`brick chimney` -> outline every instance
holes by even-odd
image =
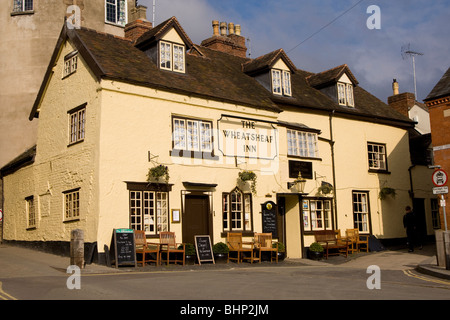
[[[226,53],[245,58],[246,56],[247,49],[245,45],[245,37],[241,36],[241,29],[240,25],[235,25],[232,23],[221,22],[220,25],[218,20],[214,20],[212,23],[213,29],[213,36],[209,38],[202,41],[201,46]]]
[[[138,6],[131,9],[130,12],[131,18],[131,22],[126,25],[124,29],[125,34],[125,38],[133,41],[134,42],[142,35],[146,32],[152,29],[152,23],[146,19],[146,15],[147,7],[142,5],[138,5]]]
[[[390,106],[402,114],[409,118],[409,111],[415,104],[415,95],[412,93],[407,92],[399,94],[399,87],[398,83],[395,78],[392,85],[393,91],[393,95],[389,97],[388,98],[388,102],[389,106]]]

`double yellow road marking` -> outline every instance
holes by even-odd
[[[413,272],[413,270],[409,269],[411,270],[403,270],[403,273],[408,276],[411,277],[425,281],[430,282],[436,283],[438,284],[442,284],[450,286],[450,281],[441,279],[435,279],[420,275],[417,274]]]
[[[3,291],[2,286],[2,282],[0,282],[0,300],[17,300],[16,298]]]

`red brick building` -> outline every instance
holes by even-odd
[[[429,94],[425,100],[430,112],[430,122],[435,164],[440,165],[442,169],[448,173],[450,173],[450,67]],[[447,193],[444,197],[447,205],[446,215],[447,225],[450,221],[450,208],[447,207],[450,205],[449,196]],[[444,230],[444,221],[443,212],[441,208],[441,225]]]

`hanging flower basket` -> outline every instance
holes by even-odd
[[[318,189],[318,191],[322,194],[326,195],[332,193],[333,191],[333,186],[331,184],[327,183],[322,183],[322,184]]]
[[[147,177],[147,181],[150,182],[154,181],[155,179],[158,183],[162,177],[167,184],[169,180],[169,170],[167,166],[159,165],[157,166],[149,169],[149,171]]]
[[[244,170],[244,171],[239,172],[239,179],[244,182],[251,181],[251,189],[252,193],[256,194],[256,183],[257,177],[255,172],[251,171]]]
[[[381,200],[385,200],[389,195],[393,198],[395,198],[396,194],[396,190],[392,188],[388,187],[384,187],[380,190],[379,195],[379,199]]]

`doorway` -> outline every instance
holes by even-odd
[[[426,238],[427,234],[426,220],[425,211],[425,199],[421,198],[413,198],[413,211],[416,217],[416,221],[417,233],[418,241],[421,242]]]
[[[185,195],[185,205],[182,223],[183,239],[183,243],[189,243],[194,244],[195,235],[211,235],[210,232],[211,228],[210,227],[209,197],[206,195]]]

